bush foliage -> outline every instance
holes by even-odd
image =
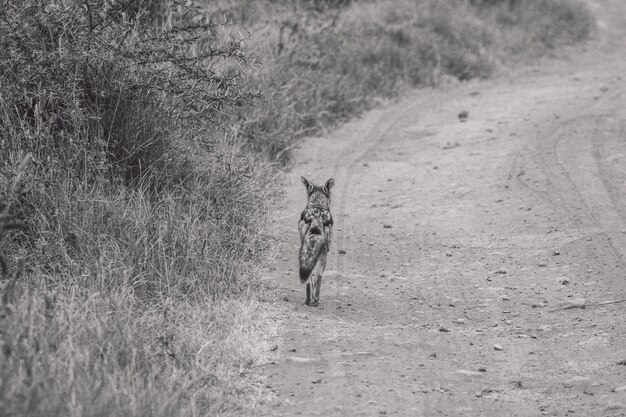
[[[168,8],[157,2],[112,1],[70,1],[46,2],[31,0],[19,4],[5,0],[0,7],[0,131],[3,151],[0,157],[0,186],[15,203],[14,212],[30,224],[32,233],[24,237],[30,267],[52,278],[67,273],[73,276],[108,274],[103,290],[114,280],[131,281],[134,288],[150,294],[166,285],[188,294],[196,293],[200,286],[218,293],[234,281],[234,270],[241,259],[249,259],[248,235],[253,237],[255,224],[250,215],[260,204],[258,177],[223,122],[234,109],[251,105],[259,95],[241,88],[241,79],[254,63],[242,49],[243,39],[227,39],[220,34],[231,23],[212,21],[197,8],[177,5]],[[33,165],[21,176],[14,168],[27,154]],[[105,263],[94,268],[95,260]]]

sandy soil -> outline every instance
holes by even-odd
[[[258,407],[258,415],[353,416],[363,415],[422,416],[523,416],[554,415],[603,416],[626,415],[626,365],[617,364],[626,358],[626,303],[606,303],[626,299],[626,3],[621,0],[603,0],[593,4],[602,28],[597,39],[565,60],[546,62],[491,81],[457,85],[443,90],[418,90],[406,96],[401,102],[367,114],[325,137],[306,140],[297,153],[294,170],[289,173],[284,198],[273,214],[281,246],[278,261],[266,278],[281,293],[278,320],[283,334],[277,342],[275,361],[259,369],[276,400]],[[332,176],[336,179],[332,208],[335,224],[335,238],[324,278],[320,308],[304,306],[305,293],[297,278],[297,222],[306,200],[300,174],[319,183]],[[459,121],[458,112],[468,111],[467,122]]]

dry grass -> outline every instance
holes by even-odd
[[[58,291],[54,296],[43,288],[32,295],[23,295],[15,305],[9,304],[3,306],[0,322],[3,344],[0,353],[0,404],[2,415],[29,416],[184,416],[236,414],[246,410],[252,401],[258,401],[261,393],[259,382],[242,376],[250,364],[262,362],[268,349],[268,336],[271,330],[256,302],[249,298],[219,302],[214,305],[186,303],[166,299],[157,306],[141,305],[130,293],[79,292],[68,287],[68,291]]]

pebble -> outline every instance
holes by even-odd
[[[484,372],[476,371],[469,370],[460,369],[454,372],[456,373],[456,374],[468,376],[482,376]]]
[[[502,351],[504,350],[502,346],[498,344],[494,344],[493,348],[498,351]]]
[[[619,386],[613,389],[613,392],[626,392],[626,385],[621,385],[623,386]]]
[[[301,357],[287,357],[286,360],[291,362],[298,363],[311,363],[315,361],[314,359]]]

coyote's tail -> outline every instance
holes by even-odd
[[[313,224],[309,229],[305,237],[300,250],[299,259],[299,266],[300,264],[299,272],[301,283],[303,283],[307,281],[325,244],[325,238],[323,228]]]

